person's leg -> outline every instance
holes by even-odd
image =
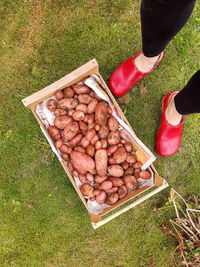
[[[188,20],[191,14],[195,4],[196,0],[142,0],[141,7],[141,18],[142,34],[143,54],[135,58],[135,64],[140,71],[145,72],[150,70],[153,66],[158,58],[158,55],[162,52],[173,37],[181,30]]]

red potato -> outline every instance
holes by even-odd
[[[128,142],[126,142],[124,146],[127,152],[131,152],[132,148],[132,144]]]
[[[97,150],[95,154],[95,158],[96,170],[97,172],[100,176],[105,175],[106,175],[108,167],[108,158],[107,153],[105,149],[100,149],[98,150]]]
[[[113,187],[114,185],[114,187],[117,186],[118,187],[123,185],[124,183],[123,179],[122,178],[112,177],[108,177],[109,181],[111,181]]]
[[[90,115],[86,114],[84,120],[85,123],[88,123],[88,120],[89,116]]]
[[[127,153],[126,161],[130,164],[132,164],[136,163],[137,159],[136,158],[133,154],[129,153]]]
[[[73,149],[76,151],[83,152],[81,153],[86,153],[85,147],[84,149],[82,146],[77,146]]]
[[[107,148],[108,144],[107,140],[106,139],[102,139],[100,140],[101,142],[102,148],[105,149]]]
[[[105,190],[105,191],[112,188],[112,182],[108,180],[104,181],[101,185],[101,189],[100,187],[101,190]]]
[[[55,112],[56,108],[57,108],[57,104],[56,100],[52,99],[51,99],[47,101],[46,105],[48,110],[52,112]]]
[[[133,168],[137,169],[142,167],[142,162],[138,161],[137,162],[133,164]]]
[[[87,94],[80,94],[79,96],[78,94],[78,99],[79,103],[84,104],[89,104],[90,102],[90,100],[91,102],[93,98],[89,95]]]
[[[101,184],[97,183],[96,184],[95,182],[94,187],[96,190],[100,190]]]
[[[64,115],[60,115],[56,117],[55,117],[54,121],[54,125],[60,129],[64,129],[67,125],[73,121],[73,120],[70,116]]]
[[[69,162],[70,162],[70,159],[69,154],[62,154],[61,157],[64,161]]]
[[[107,111],[110,117],[111,113],[112,115],[112,110],[108,105]]]
[[[85,114],[88,113],[88,109],[87,105],[83,104],[79,104],[76,108],[76,110],[79,110],[84,112]]]
[[[79,121],[79,125],[80,129],[83,134],[86,133],[86,132],[88,128],[87,124],[85,122],[81,121]]]
[[[75,93],[74,98],[78,99],[78,95],[76,94]]]
[[[114,157],[109,157],[109,164],[115,164],[115,162],[113,158]]]
[[[119,148],[115,151],[113,155],[113,159],[115,160],[116,164],[120,164],[123,163],[126,159],[127,154],[125,149],[122,147]]]
[[[132,175],[133,173],[133,167],[130,167],[125,170],[125,175]]]
[[[151,172],[149,171],[142,170],[144,171],[140,171],[139,176],[140,178],[145,179],[145,180],[150,179],[151,175]]]
[[[95,148],[96,150],[101,149],[102,146],[101,141],[97,141],[95,144]]]
[[[120,133],[119,131],[113,131],[109,133],[108,138],[108,142],[111,146],[114,145],[119,144],[121,140]]]
[[[103,101],[101,102],[99,102],[96,107],[95,110],[95,120],[96,124],[100,125],[101,126],[106,125],[107,123],[108,116],[107,109],[107,103]]]
[[[108,120],[108,126],[111,132],[112,131],[116,131],[118,129],[119,125],[118,121],[113,117],[110,117]]]
[[[112,205],[116,203],[117,202],[119,198],[117,193],[111,193],[110,195],[109,193],[106,199],[106,202],[108,205]]]
[[[71,138],[70,144],[69,142],[70,146],[75,146],[80,142],[83,137],[83,135],[81,134],[77,134],[72,140]]]
[[[74,175],[72,176],[78,177],[79,174],[78,173],[76,170],[73,170],[72,174]]]
[[[121,144],[123,144],[123,146],[126,142],[126,140],[125,139],[121,139]]]
[[[114,186],[116,187],[113,187],[110,189],[104,191],[108,194],[113,193],[114,193],[118,191],[118,187]]]
[[[98,131],[100,130],[100,126],[97,124],[95,124],[95,130]]]
[[[95,129],[89,129],[86,134],[86,138],[90,141],[93,139],[96,134],[96,133]]]
[[[91,144],[94,145],[99,139],[98,135],[95,135],[91,141]]]
[[[75,110],[73,109],[69,110],[68,111],[68,115],[72,117]]]
[[[88,114],[88,122],[87,120],[88,124],[90,124],[94,123],[95,118],[94,115],[95,114],[90,114],[89,116]]]
[[[58,104],[59,108],[66,109],[64,110],[73,109],[77,106],[78,106],[78,100],[74,98],[64,98],[60,100],[59,99]]]
[[[119,165],[114,165],[116,164],[109,166],[108,169],[108,173],[112,176],[116,177],[120,177],[123,176],[124,172],[123,168]]]
[[[107,153],[113,154],[118,148],[118,146],[116,145],[112,145],[114,146],[110,146],[107,151],[109,152]]]
[[[57,92],[56,90],[55,96],[57,100],[59,100],[63,98],[64,96],[64,95],[62,90],[58,90]]]
[[[59,108],[55,110],[55,115],[57,116],[62,115],[66,115],[67,113],[67,111],[63,109],[59,109]]]
[[[94,169],[88,172],[92,173],[90,174],[96,175],[97,171],[96,173],[96,169]]]
[[[95,197],[96,196],[100,195],[101,191],[102,190],[96,189],[94,192]]]
[[[83,120],[85,116],[84,112],[79,110],[76,110],[74,111],[72,116],[75,121],[82,121]]]
[[[98,103],[97,99],[93,99],[95,98],[91,99],[91,100],[88,105],[88,114],[91,114],[95,112],[95,109]]]
[[[127,188],[131,190],[135,190],[139,187],[139,183],[135,177],[131,175],[127,175],[123,177],[124,181],[124,182]]]
[[[123,145],[120,140],[120,144],[119,142],[118,147],[123,147]]]
[[[75,93],[74,94],[74,90],[72,88],[68,87],[64,89],[64,95],[68,98],[73,98]]]
[[[72,172],[74,170],[73,166],[71,162],[68,162],[67,166]]]
[[[65,128],[63,134],[63,138],[65,142],[69,141],[70,140],[78,134],[79,130],[79,126],[78,122],[72,122],[68,124]]]
[[[125,170],[129,168],[129,165],[126,161],[122,163],[122,166],[124,170]]]
[[[55,142],[55,146],[56,148],[60,148],[64,143],[64,140],[62,139],[60,139]]]
[[[90,143],[90,141],[85,137],[87,136],[84,136],[81,141],[81,143],[82,147],[86,148]]]
[[[94,188],[90,185],[86,183],[85,183],[81,185],[80,189],[81,193],[85,196],[92,197],[94,197]]]
[[[103,140],[103,138],[107,138],[109,134],[109,132],[110,132],[108,127],[105,125],[101,126],[101,127],[98,133],[101,139],[102,138]]]
[[[88,124],[88,129],[94,129],[95,127],[95,123],[92,123]]]
[[[87,182],[87,179],[85,175],[81,174],[78,175],[78,176],[81,183],[83,183],[83,184]]]
[[[70,154],[72,152],[72,148],[68,146],[65,144],[64,144],[60,146],[59,150],[64,153],[66,154]]]
[[[61,134],[59,130],[56,126],[50,126],[48,127],[48,131],[49,135],[53,138],[52,139],[56,141],[62,138]]]
[[[86,148],[86,152],[89,156],[93,157],[95,153],[95,147],[93,145],[89,144]]]
[[[136,168],[138,169],[134,169],[133,172],[133,173],[136,178],[140,178],[140,170],[141,172],[140,168]]]
[[[99,184],[103,183],[104,181],[108,179],[108,176],[107,175],[99,176],[101,175],[96,175],[95,178],[95,182]]]
[[[125,197],[127,195],[128,191],[127,187],[124,185],[120,186],[118,189],[118,193],[119,199],[121,199]]]
[[[91,170],[95,169],[95,163],[93,159],[88,155],[87,154],[76,151],[72,151],[70,155],[74,169],[75,169],[81,174],[86,174],[88,172],[93,171]]]
[[[92,173],[88,173],[87,172],[86,177],[89,182],[94,182],[94,175],[90,174]]]
[[[74,91],[75,91],[76,94],[86,94],[90,93],[91,90],[85,85],[74,85],[72,86]]]
[[[96,200],[98,204],[102,204],[105,203],[106,197],[106,193],[103,191],[102,190],[100,194],[96,196]]]

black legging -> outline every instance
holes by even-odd
[[[145,56],[149,57],[153,57],[159,55],[165,48],[169,42],[182,28],[188,20],[193,10],[196,0],[142,0],[141,7],[141,16],[142,34],[143,52]],[[194,113],[200,113],[200,71],[198,71],[190,80],[183,90],[175,96],[175,105],[178,112],[183,115]]]

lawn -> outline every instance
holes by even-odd
[[[174,266],[173,254],[177,244],[173,236],[164,234],[161,227],[162,224],[170,225],[168,220],[175,217],[174,208],[167,202],[169,194],[168,189],[96,230],[92,228],[88,214],[59,162],[51,150],[32,113],[22,105],[22,99],[50,84],[95,57],[100,65],[100,72],[107,83],[110,76],[117,66],[141,48],[140,15],[140,0],[120,0],[70,0],[0,0],[0,27],[1,31],[0,46],[0,153],[0,266],[88,267],[112,266],[117,267],[165,267]],[[200,114],[190,115],[186,118],[180,149],[173,157],[161,158],[155,151],[155,137],[161,118],[161,101],[163,96],[172,90],[181,90],[190,78],[200,67],[199,57],[200,41],[200,5],[198,1],[191,17],[182,30],[171,42],[167,48],[162,62],[153,73],[138,83],[123,97],[118,100],[122,110],[126,110],[126,116],[137,135],[151,150],[158,157],[154,164],[159,173],[176,190],[184,197],[193,194],[200,196],[200,152],[200,129]]]

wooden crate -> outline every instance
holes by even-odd
[[[84,78],[93,74],[95,74],[99,76],[103,84],[106,89],[106,92],[112,100],[114,104],[117,108],[126,124],[132,129],[129,123],[118,105],[116,101],[100,74],[98,65],[97,61],[94,59],[87,63],[52,84],[37,92],[23,99],[23,103],[26,107],[30,108],[37,120],[54,153],[57,155],[66,173],[78,194],[85,207],[88,211],[90,213],[92,225],[95,229],[137,205],[146,200],[152,196],[156,194],[168,186],[167,182],[163,178],[159,176],[155,168],[152,163],[150,166],[154,173],[154,185],[150,186],[146,186],[138,189],[134,191],[130,194],[113,205],[107,208],[100,214],[96,215],[91,213],[88,208],[87,203],[76,184],[73,177],[70,172],[65,163],[59,155],[56,150],[53,142],[42,122],[39,117],[36,113],[36,108],[37,104],[41,103],[46,99],[54,95],[57,90],[61,90],[68,86],[70,86],[79,82]],[[135,140],[134,143],[132,143],[136,151],[136,155],[138,160],[143,162],[147,162],[150,157],[149,150],[142,147],[140,143]],[[133,199],[141,194],[144,195],[136,200]],[[112,212],[112,215],[108,216],[109,212]],[[118,210],[113,213],[116,208]],[[121,208],[122,204],[124,206]],[[143,194],[145,191],[145,195]]]

